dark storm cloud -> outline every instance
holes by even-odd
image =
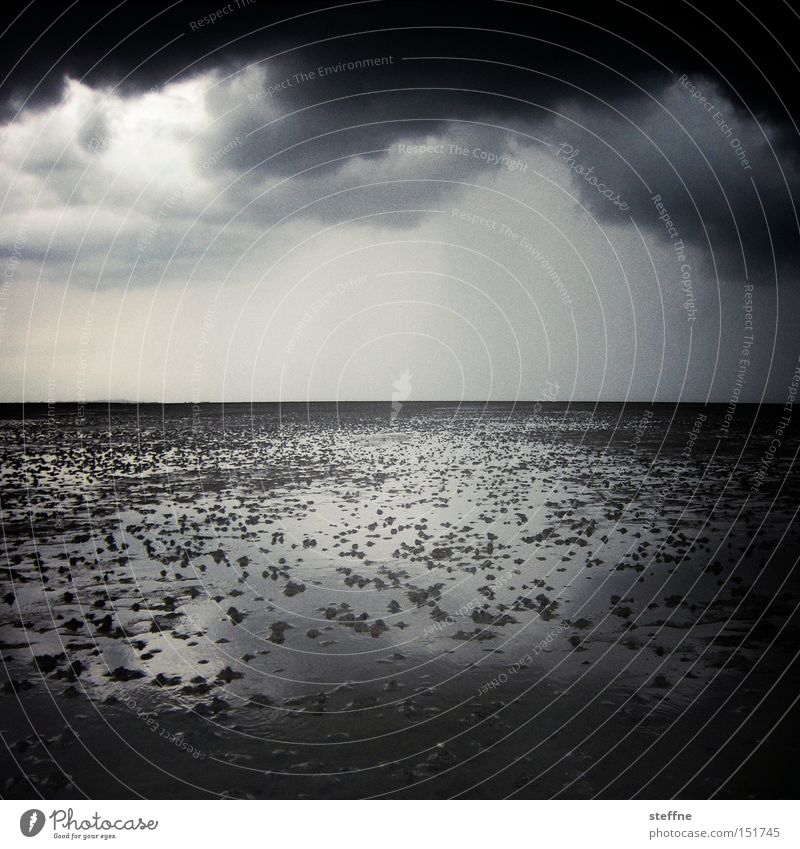
[[[728,8],[721,30],[713,20],[718,7],[712,2],[671,5],[562,2],[556,5],[494,2],[472,4],[415,2],[296,3],[237,0],[230,2],[123,2],[112,4],[83,0],[68,5],[34,1],[4,7],[10,26],[3,37],[3,97],[7,106],[29,96],[33,105],[53,102],[60,94],[65,74],[98,85],[118,84],[126,91],[143,91],[184,74],[226,66],[235,67],[282,53],[278,60],[299,69],[359,55],[459,55],[539,70],[542,77],[521,79],[499,65],[480,68],[481,89],[504,90],[544,102],[558,100],[564,95],[558,80],[566,79],[604,95],[620,91],[625,76],[638,79],[673,68],[717,74],[765,111],[781,112],[780,100],[763,81],[748,56],[755,53],[771,81],[793,72],[792,58],[773,41],[772,32],[789,44],[798,21],[789,8],[774,7],[757,12],[766,25],[761,26],[746,8]],[[471,72],[443,64],[431,79],[430,66],[404,69],[402,83],[409,85],[461,85]]]
[[[353,156],[385,161],[402,140],[419,142],[433,136],[474,146],[481,135],[499,149],[512,137],[524,142],[530,134],[561,148],[563,161],[574,166],[578,196],[602,220],[616,221],[619,213],[581,174],[583,169],[627,199],[626,207],[641,229],[664,233],[667,229],[652,198],[659,194],[684,240],[708,260],[707,273],[771,283],[777,271],[791,269],[796,258],[798,229],[795,204],[800,183],[793,131],[762,115],[761,119],[731,99],[719,81],[676,73],[645,90],[634,89],[610,102],[565,88],[561,99],[546,106],[523,103],[519,98],[463,94],[454,100],[451,92],[350,92],[342,79],[322,92],[327,80],[297,81],[298,71],[282,68],[280,74],[268,76],[231,116],[206,137],[210,149],[235,136],[246,141],[231,154],[230,166],[283,177],[304,172],[299,185],[313,183],[345,167]],[[455,178],[469,182],[485,168],[482,162],[468,158],[457,169],[444,157],[438,171],[421,163],[417,177],[433,181],[418,188],[421,199],[431,201],[458,188],[444,181]],[[461,88],[478,87],[480,63],[470,63]],[[333,219],[341,214],[340,206],[320,204],[315,212]]]
[[[646,96],[615,102],[613,108],[569,109],[553,126],[563,148],[558,156],[576,171],[581,198],[601,220],[616,221],[617,213],[586,179],[599,180],[621,192],[637,225],[674,242],[681,239],[708,258],[707,273],[725,278],[747,278],[758,283],[774,283],[776,271],[795,273],[798,230],[796,204],[800,191],[796,139],[768,118],[757,119],[726,97],[723,87],[709,79],[676,75],[672,83]]]
[[[272,223],[297,207],[325,222],[363,215],[390,200],[399,208],[422,209],[484,173],[481,162],[425,159],[396,163],[397,144],[435,139],[473,143],[481,131],[499,148],[508,143],[493,126],[572,145],[579,162],[624,196],[638,227],[656,233],[664,229],[651,198],[659,193],[682,235],[722,275],[771,279],[773,254],[782,269],[796,260],[797,226],[793,198],[798,187],[793,88],[778,85],[795,71],[785,48],[798,20],[783,8],[759,11],[763,25],[745,7],[730,9],[719,26],[710,3],[655,9],[649,4],[560,4],[556,10],[505,1],[477,5],[410,3],[123,3],[113,6],[81,0],[66,9],[35,1],[21,11],[5,34],[3,107],[8,118],[25,99],[27,112],[53,105],[63,97],[65,76],[130,98],[214,71],[216,82],[204,96],[212,121],[191,145],[195,165],[214,159],[207,172],[236,187],[236,202],[270,192],[248,208],[255,222]],[[57,149],[44,138],[26,153],[26,173],[47,179],[47,190],[73,204],[97,199],[97,184],[81,179],[88,149],[97,153],[114,133],[101,107],[79,127],[75,146]],[[748,156],[745,169],[726,132],[677,80],[683,76],[701,87]],[[579,178],[575,185],[581,199],[600,220],[617,220],[617,213],[590,184]],[[361,174],[364,180],[419,180],[396,188],[348,191]],[[170,216],[190,222],[196,213],[184,191],[170,206]],[[408,216],[394,219],[398,227],[416,220]],[[273,183],[299,173],[290,186]],[[206,224],[214,222],[218,209],[206,213]],[[228,146],[224,161],[214,158]],[[150,211],[158,216],[163,199]]]

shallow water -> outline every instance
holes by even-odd
[[[798,583],[796,573],[798,482],[791,465],[798,446],[797,429],[786,435],[762,488],[752,485],[779,414],[740,406],[731,438],[718,439],[722,408],[620,405],[406,405],[392,424],[389,405],[208,405],[194,418],[190,406],[90,406],[85,423],[67,406],[2,411],[2,516],[6,553],[2,578],[3,796],[324,796],[628,796],[791,795],[786,779],[798,745],[773,729],[799,691],[796,669]]]

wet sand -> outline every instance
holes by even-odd
[[[728,438],[718,439],[724,408],[691,406],[406,404],[394,422],[389,405],[205,405],[196,417],[189,406],[90,405],[79,422],[74,405],[1,409],[3,540],[0,600],[2,795],[7,798],[227,797],[502,797],[538,798],[793,797],[797,743],[798,552],[800,487],[792,466],[799,430],[788,430],[760,488],[753,485],[780,411],[739,407]]]

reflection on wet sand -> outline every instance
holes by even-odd
[[[2,582],[4,797],[229,796],[259,797],[628,796],[780,795],[781,765],[795,756],[784,740],[778,749],[763,741],[798,692],[794,658],[798,585],[795,573],[797,479],[786,474],[798,440],[790,433],[765,485],[752,488],[766,437],[748,435],[755,411],[740,413],[737,432],[720,443],[716,408],[675,407],[406,405],[394,423],[387,405],[211,406],[199,421],[184,407],[90,407],[83,426],[60,410],[57,429],[34,410],[3,420],[2,519],[7,553]],[[752,753],[749,770],[731,774]]]

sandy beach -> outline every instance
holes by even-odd
[[[790,694],[796,692],[798,481],[786,473],[799,444],[797,428],[788,433],[764,483],[753,485],[776,414],[741,407],[727,437],[720,439],[722,406],[406,404],[393,421],[389,404],[205,405],[194,416],[190,405],[88,405],[81,421],[71,405],[2,408],[2,669],[3,797],[12,797],[479,798],[774,797],[790,794],[789,767],[798,756]]]

